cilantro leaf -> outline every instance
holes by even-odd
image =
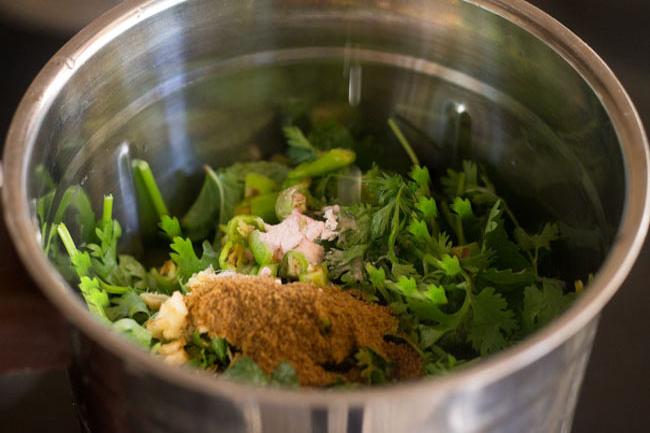
[[[483,251],[477,242],[461,245],[463,246],[452,247],[450,253],[458,257],[461,263],[461,267],[472,274],[475,274],[489,267],[491,258],[491,255],[490,251]]]
[[[394,277],[410,276],[417,275],[418,273],[412,263],[407,263],[391,262],[391,272]]]
[[[502,216],[502,205],[500,201],[497,201],[490,210],[485,224],[482,247],[482,251],[491,251],[492,255],[492,263],[496,268],[505,269],[511,269],[518,271],[531,266],[531,264],[522,254],[520,249],[515,243],[511,241],[504,227],[504,222]]]
[[[223,376],[232,380],[258,386],[271,385],[294,387],[299,385],[299,379],[293,367],[288,362],[281,362],[274,370],[269,377],[250,357],[242,356],[231,364],[224,372]]]
[[[297,126],[287,126],[282,129],[288,145],[287,155],[294,164],[298,164],[316,159],[318,155],[318,150],[313,146],[309,140]]]
[[[450,207],[458,217],[462,220],[466,220],[471,219],[475,217],[473,212],[471,203],[468,199],[464,199],[460,197],[456,197]]]
[[[478,185],[478,169],[476,163],[469,161],[463,161],[462,167],[462,171],[458,171],[451,169],[447,169],[447,175],[441,179],[443,190],[449,199],[452,199],[457,196],[463,196],[468,189],[475,189]]]
[[[429,186],[431,182],[430,176],[429,172],[427,168],[416,165],[414,165],[411,170],[409,174],[410,178],[414,181],[417,186],[416,192],[422,197],[426,197],[430,195],[430,190]]]
[[[244,199],[245,179],[247,174],[252,173],[262,174],[278,184],[282,184],[287,177],[288,167],[280,163],[264,161],[237,163],[227,168],[215,172],[212,168],[205,166],[206,177],[197,198],[185,215],[181,219],[181,224],[186,234],[191,240],[196,241],[205,239],[211,231],[215,229],[217,225],[224,224],[234,216],[236,207]]]
[[[107,277],[107,282],[116,285],[133,287],[141,291],[146,288],[146,275],[147,273],[143,265],[133,257],[128,255],[118,255],[117,266],[111,273],[108,279]]]
[[[351,149],[355,147],[355,142],[348,128],[333,120],[320,123],[313,128],[309,134],[309,142],[313,144],[314,148],[323,151],[331,150],[336,148]]]
[[[219,204],[222,198],[222,191],[224,182],[220,182],[218,176],[210,168],[206,167],[205,170],[210,174],[206,176],[201,189],[194,203],[182,218],[181,222],[184,229],[190,239],[195,240],[203,239],[214,229],[218,222],[219,213],[220,209]],[[241,193],[243,195],[243,187]]]
[[[385,173],[372,179],[367,185],[372,191],[380,208],[376,210],[372,218],[371,231],[372,237],[376,240],[387,235],[387,255],[390,261],[394,263],[399,262],[396,253],[396,244],[402,228],[406,221],[406,217],[411,215],[414,211],[414,200],[412,196],[413,192],[409,186],[401,176],[397,175],[389,175]]]
[[[491,208],[488,214],[487,219],[485,225],[484,234],[485,238],[494,233],[502,226],[503,222],[501,216],[501,206],[500,202],[496,202]]]
[[[81,241],[85,242],[89,241],[92,236],[95,225],[95,216],[87,193],[79,186],[74,186],[70,187],[65,191],[52,220],[53,225],[63,222],[64,220],[68,221],[71,213],[73,214],[72,220],[75,227],[78,227]]]
[[[112,322],[122,318],[130,318],[135,320],[139,323],[142,323],[148,319],[150,314],[148,309],[141,297],[133,290],[129,290],[121,296],[112,298],[112,302],[113,306],[105,308],[106,315]]]
[[[432,346],[444,335],[445,331],[440,329],[437,327],[420,324],[418,328],[419,346],[424,350],[428,349]]]
[[[198,257],[195,251],[191,240],[187,238],[175,237],[170,247],[173,251],[169,256],[177,266],[177,274],[182,281],[187,281],[192,275],[205,269],[211,266],[216,269],[218,268],[218,260],[216,254],[207,241],[203,243],[203,254],[201,258]]]
[[[559,238],[560,232],[557,224],[553,223],[546,223],[541,232],[531,235],[527,233],[520,227],[515,228],[514,233],[517,243],[522,250],[530,251],[534,250],[545,249],[550,250],[550,244]]]
[[[78,276],[87,276],[90,272],[92,265],[91,259],[90,255],[86,252],[79,252],[70,257],[71,263],[76,272]]]
[[[417,283],[414,278],[403,275],[399,277],[397,282],[392,284],[395,289],[404,296],[409,297],[415,296],[417,292]]]
[[[231,355],[227,341],[225,339],[216,337],[211,339],[207,334],[201,334],[195,330],[192,334],[191,340],[185,345],[185,349],[191,360],[192,364],[204,369],[211,368],[215,366],[219,367],[227,365]]]
[[[418,199],[418,202],[416,203],[416,207],[420,212],[425,220],[431,221],[436,219],[438,215],[438,209],[435,201],[433,198],[420,196]]]
[[[235,213],[235,206],[243,199],[244,189],[243,179],[239,179],[238,176],[229,170],[218,173],[216,173],[206,166],[207,175],[206,178],[210,180],[215,186],[217,193],[218,200],[216,202],[217,206],[216,211],[217,220],[219,224],[225,224]]]
[[[450,254],[444,254],[441,259],[433,259],[432,264],[442,271],[446,276],[450,277],[454,277],[460,274],[462,271],[458,257],[449,255]]]
[[[253,385],[261,386],[269,384],[269,378],[264,372],[250,357],[242,356],[231,364],[228,369],[224,370],[223,376],[234,381],[243,382]]]
[[[432,247],[434,252],[438,253],[438,255],[449,254],[451,253],[452,244],[450,238],[448,234],[444,232],[440,232],[437,238],[434,242]]]
[[[371,219],[372,209],[364,205],[356,205],[342,208],[339,217],[339,233],[337,241],[337,247],[342,249],[349,248],[358,244],[368,244],[371,232]]]
[[[71,263],[76,273],[79,278],[89,275],[92,265],[90,255],[86,252],[82,252],[78,250],[65,224],[63,223],[59,223],[56,228],[57,233],[64,247],[70,258]]]
[[[228,361],[229,356],[229,347],[228,343],[225,338],[220,338],[216,337],[211,339],[210,345],[212,350],[215,354],[219,363],[224,364]]]
[[[160,222],[159,221],[159,226],[162,230],[166,238],[173,241],[173,238],[182,236],[182,232],[180,224],[176,217],[171,217],[167,215],[163,215]]]
[[[93,271],[102,279],[107,279],[117,266],[117,244],[121,235],[121,227],[118,221],[112,219],[113,198],[110,194],[104,197],[104,202],[102,218],[97,224],[96,232],[96,236],[100,243],[91,243],[86,247],[91,251]]]
[[[408,298],[407,303],[408,311],[421,322],[432,323],[436,323],[439,331],[442,335],[457,328],[461,319],[465,314],[468,307],[462,307],[454,313],[448,314],[442,311],[439,304],[433,303],[430,299],[422,298]],[[466,305],[469,306],[469,300]]]
[[[326,258],[328,268],[328,272],[331,278],[336,279],[340,279],[349,286],[364,280],[363,269],[363,259],[368,245],[362,244],[358,244],[346,249],[341,249],[333,248],[328,251]]]
[[[383,236],[390,231],[389,230],[395,210],[396,202],[390,202],[380,209],[373,215],[372,220],[371,231],[373,238],[378,238]]]
[[[90,278],[86,276],[81,276],[79,286],[82,295],[90,311],[94,314],[103,319],[108,319],[108,318],[104,309],[110,305],[108,294],[102,290],[98,279],[94,278]]]
[[[299,379],[297,374],[295,370],[290,363],[286,362],[281,362],[274,370],[271,375],[270,382],[272,384],[284,386],[289,387],[297,387],[299,384]]]
[[[361,370],[360,376],[369,384],[382,384],[387,383],[390,379],[392,366],[385,359],[370,348],[362,348],[355,354],[355,358],[357,365]]]
[[[385,286],[386,280],[386,276],[385,272],[383,268],[377,268],[368,262],[365,266],[365,269],[368,275],[370,282],[375,289],[382,290]]]
[[[458,361],[452,354],[448,353],[436,346],[433,346],[432,351],[427,353],[428,357],[423,368],[427,375],[435,375],[446,374],[451,370],[462,364],[462,361]]]
[[[113,322],[112,326],[114,330],[130,339],[143,348],[148,350],[150,348],[152,339],[150,332],[133,319],[125,318]]]
[[[156,268],[152,268],[146,275],[146,284],[144,290],[150,292],[155,292],[163,294],[171,295],[175,290],[179,290],[180,286],[178,278],[176,274],[176,268],[170,272],[164,274],[160,272]]]
[[[224,371],[223,376],[232,380],[258,386],[273,385],[288,387],[295,387],[299,386],[299,378],[294,368],[287,362],[281,362],[273,371],[269,377],[250,357],[243,356],[236,360]]]
[[[418,243],[428,244],[432,239],[427,224],[423,221],[415,219],[412,219],[407,228],[408,232],[415,238],[413,239]]]
[[[434,284],[429,284],[426,286],[426,290],[423,295],[434,304],[437,305],[443,305],[448,303],[448,301],[444,287]]]
[[[563,284],[557,280],[543,279],[541,291],[537,286],[532,285],[524,289],[524,301],[522,313],[522,324],[527,332],[531,332],[542,327],[564,311],[565,311],[574,299],[575,294],[564,294]]]
[[[536,275],[531,269],[527,268],[516,272],[510,269],[501,270],[493,268],[489,268],[478,273],[477,280],[483,287],[491,286],[503,292],[508,292],[521,289],[534,283],[536,279]]]
[[[507,346],[511,334],[517,327],[513,312],[509,310],[506,300],[492,288],[489,287],[482,290],[472,301],[472,317],[470,323],[467,337],[474,349],[484,356],[499,350]]]

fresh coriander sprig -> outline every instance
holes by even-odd
[[[136,182],[141,182],[157,214],[159,219],[163,216],[169,214],[168,210],[149,164],[146,161],[137,159],[132,162]]]

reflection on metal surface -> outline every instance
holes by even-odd
[[[348,100],[349,104],[353,107],[357,106],[361,102],[362,86],[362,69],[361,65],[355,63],[351,67],[349,73],[348,96]]]

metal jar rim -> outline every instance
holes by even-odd
[[[140,0],[120,4],[94,21],[67,43],[46,65],[31,85],[20,104],[10,127],[4,153],[4,180],[3,193],[4,217],[17,250],[30,274],[48,297],[65,315],[70,322],[125,362],[130,370],[149,373],[180,386],[189,387],[207,394],[227,395],[231,399],[241,401],[273,401],[296,406],[325,406],[335,397],[339,403],[360,404],[373,400],[442,393],[467,387],[480,387],[498,380],[531,364],[566,341],[595,318],[626,278],[644,242],[650,216],[650,163],[647,139],[640,119],[629,97],[613,73],[591,48],[555,19],[523,0],[463,0],[504,18],[542,40],[572,66],[595,91],[608,114],[616,132],[623,155],[626,183],[625,207],[617,235],[605,261],[588,289],[567,312],[537,333],[512,347],[487,359],[446,376],[406,383],[334,393],[316,389],[290,390],[254,387],[217,378],[206,379],[205,375],[186,369],[168,366],[111,331],[90,315],[81,301],[74,296],[66,282],[43,254],[34,232],[27,194],[27,164],[42,120],[57,94],[77,68],[118,35],[141,21],[186,0]],[[70,67],[69,59],[74,59],[74,67]]]

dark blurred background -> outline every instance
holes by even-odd
[[[65,323],[30,281],[14,253],[3,224],[0,223],[0,410],[0,433],[78,432],[65,370],[68,349],[51,344],[65,336]],[[576,413],[573,433],[617,432],[638,433],[650,431],[645,417],[650,407],[650,358],[648,314],[650,303],[650,265],[650,242],[646,244],[635,267],[624,286],[604,311]],[[11,117],[23,93],[42,66],[82,23],[117,0],[0,0],[0,138],[5,136]],[[594,48],[612,68],[630,94],[648,129],[650,121],[650,0],[530,0],[561,21]]]

